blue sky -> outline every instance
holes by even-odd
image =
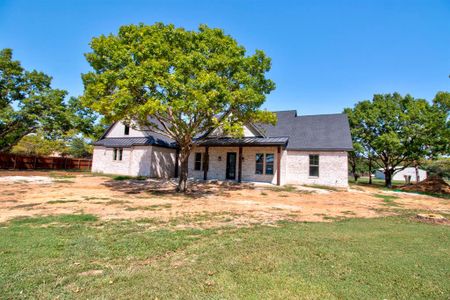
[[[256,49],[263,49],[272,59],[272,69],[268,76],[276,82],[277,89],[268,96],[265,107],[271,110],[297,109],[300,114],[314,114],[339,112],[358,101],[371,98],[374,93],[385,93],[397,91],[403,94],[409,93],[416,97],[432,99],[437,91],[450,89],[450,0],[396,1],[371,0],[337,1],[139,1],[126,0],[122,1],[38,1],[0,0],[0,48],[13,48],[15,57],[27,68],[40,70],[54,77],[54,86],[68,90],[71,95],[80,95],[83,91],[80,75],[90,69],[83,55],[89,51],[89,41],[95,36],[117,32],[120,25],[143,22],[149,24],[159,21],[194,30],[201,23],[221,28],[238,40],[251,53]]]

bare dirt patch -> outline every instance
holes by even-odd
[[[443,216],[438,214],[428,213],[424,214],[418,214],[416,217],[417,220],[421,222],[439,224],[443,224],[450,225],[450,220],[449,220]]]
[[[395,209],[414,209],[446,214],[450,213],[450,202],[446,200],[424,195],[415,195],[404,193],[395,193],[395,206],[387,206],[385,200],[376,194],[393,194],[370,187],[361,187],[356,190],[344,191],[323,190],[319,192],[309,188],[263,186],[248,184],[240,185],[226,182],[210,183],[192,182],[189,194],[181,195],[174,192],[175,183],[171,181],[155,180],[129,180],[115,181],[108,177],[93,176],[88,173],[64,173],[56,176],[70,177],[70,184],[54,180],[48,184],[40,184],[30,181],[24,182],[6,181],[0,182],[0,223],[17,217],[81,213],[97,215],[101,220],[118,219],[135,219],[157,226],[170,224],[177,227],[189,227],[244,226],[254,224],[273,224],[281,220],[304,221],[330,221],[343,218],[354,217],[367,218],[395,214]],[[43,176],[48,173],[28,171],[25,176]],[[17,176],[4,170],[0,176]]]
[[[53,179],[47,176],[1,176],[0,179],[0,183],[25,183],[44,184],[49,184],[53,182]]]
[[[450,185],[447,184],[441,177],[435,176],[431,176],[416,184],[400,187],[400,190],[427,193],[441,194],[450,195]]]

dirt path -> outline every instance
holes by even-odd
[[[115,181],[107,177],[93,176],[87,173],[41,172],[10,172],[2,171],[0,177],[0,223],[17,217],[77,213],[95,214],[102,219],[148,219],[155,223],[165,224],[169,222],[174,226],[197,226],[204,227],[229,225],[248,225],[253,223],[272,224],[279,220],[316,221],[329,221],[336,218],[351,217],[374,217],[393,214],[395,209],[417,209],[443,213],[450,213],[450,200],[412,194],[385,192],[377,188],[361,187],[347,191],[312,191],[308,188],[300,190],[264,186],[194,183],[192,192],[188,195],[178,195],[172,192],[174,183],[153,180],[143,181],[134,180]],[[28,180],[21,178],[3,176],[40,176],[40,181]],[[43,181],[42,176],[48,179]]]

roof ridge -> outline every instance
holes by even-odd
[[[347,115],[344,113],[326,113],[322,114],[318,114],[304,115],[300,115],[296,117],[307,117],[322,116],[328,116],[343,115]]]
[[[106,137],[103,139],[124,139],[139,138],[155,138],[151,135],[147,136],[137,137],[134,136],[130,137],[131,136],[125,137]]]
[[[297,114],[297,110],[296,109],[292,109],[290,110],[278,110],[270,111],[271,112],[275,112],[273,113],[280,112],[296,112]]]

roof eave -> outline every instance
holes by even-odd
[[[343,151],[347,152],[355,150],[352,148],[289,148],[288,146],[287,150],[296,151],[332,151],[334,152],[339,151]]]

